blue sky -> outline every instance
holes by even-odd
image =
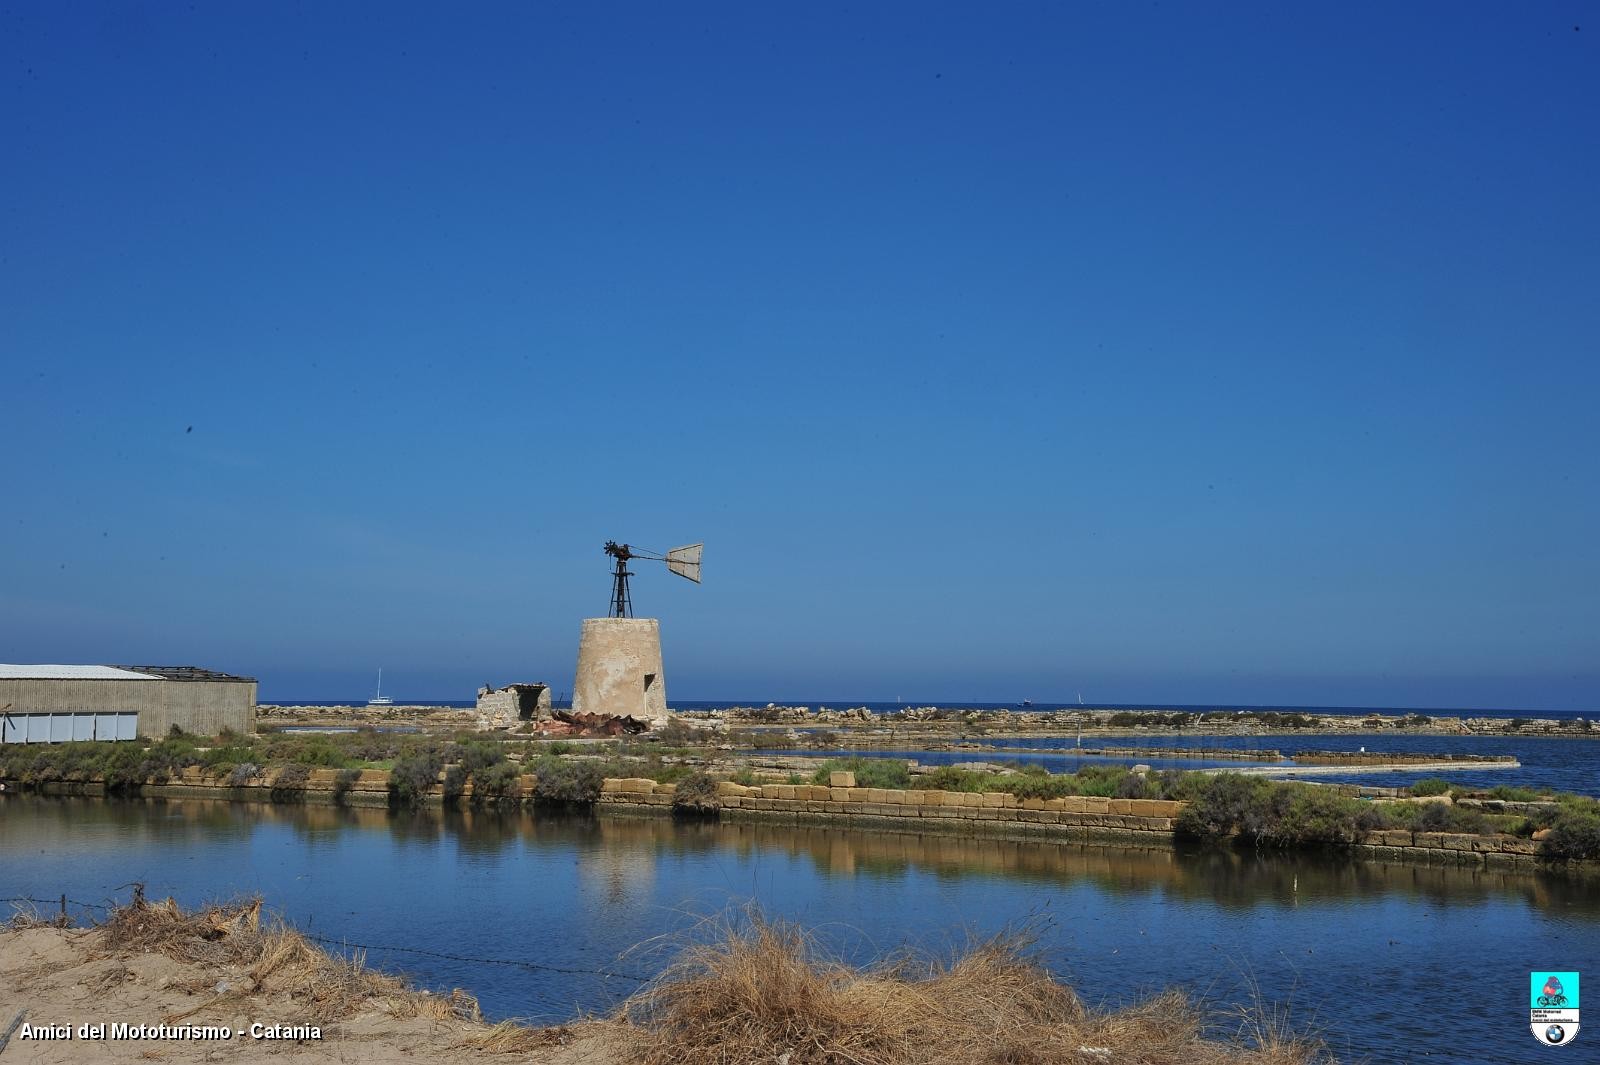
[[[39,4],[0,12],[0,355],[5,369],[0,537],[0,661],[190,662],[258,675],[264,699],[363,695],[379,665],[397,697],[468,698],[478,682],[542,679],[569,689],[580,618],[605,613],[608,537],[657,548],[704,539],[707,581],[699,588],[648,568],[634,582],[638,613],[662,618],[672,699],[1086,700],[1596,709],[1600,702],[1600,418],[1595,417],[1600,343],[1600,21],[1585,27],[1582,5],[964,5],[235,5],[189,8]]]

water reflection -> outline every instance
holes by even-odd
[[[117,802],[23,796],[0,799],[0,895],[125,900],[132,880],[188,904],[256,892],[294,924],[355,944],[420,948],[462,956],[456,960],[373,948],[367,960],[436,988],[469,987],[492,1017],[520,1016],[552,1022],[611,1007],[636,987],[622,972],[650,976],[671,951],[639,952],[637,945],[691,932],[700,916],[754,899],[769,913],[806,923],[831,948],[858,962],[906,945],[940,948],[970,931],[980,935],[1043,916],[1042,958],[1093,1002],[1119,1005],[1148,990],[1174,985],[1209,994],[1219,1006],[1248,1004],[1251,978],[1277,998],[1296,988],[1345,1058],[1387,1061],[1538,1061],[1539,1047],[1505,1012],[1533,968],[1600,954],[1600,892],[1562,874],[1211,850],[1139,849],[747,822],[723,825],[665,819],[461,811],[406,813],[318,806],[263,806],[188,799]],[[1424,1042],[1395,1028],[1394,988],[1409,988],[1406,1006],[1449,1027],[1451,1043]],[[1418,980],[1418,974],[1467,973],[1469,980]],[[485,966],[483,959],[534,963]]]
[[[1377,861],[1341,855],[1284,854],[1224,848],[1134,848],[1070,842],[1050,843],[940,834],[874,833],[833,827],[751,822],[723,824],[665,818],[468,809],[395,813],[380,809],[243,804],[191,799],[158,799],[108,803],[90,799],[28,797],[8,800],[1,810],[27,809],[28,817],[5,817],[0,837],[9,852],[89,849],[111,834],[121,843],[186,841],[207,846],[247,838],[264,826],[279,826],[313,849],[348,842],[352,833],[383,836],[407,851],[447,843],[462,860],[493,859],[531,850],[570,849],[583,886],[621,901],[631,891],[648,894],[657,860],[711,855],[742,863],[779,855],[804,861],[822,877],[895,879],[923,873],[938,879],[999,878],[1044,888],[1087,882],[1104,893],[1205,901],[1226,909],[1292,908],[1314,902],[1398,896],[1422,899],[1437,907],[1472,907],[1491,897],[1513,897],[1529,906],[1592,919],[1600,916],[1600,895],[1588,880],[1560,871]]]

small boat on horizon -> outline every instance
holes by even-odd
[[[381,689],[382,671],[381,666],[378,671],[377,690],[375,696],[367,701],[367,706],[390,706],[394,705],[393,699],[382,695]]]

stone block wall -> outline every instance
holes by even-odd
[[[1168,843],[1181,803],[1156,800],[1073,797],[1053,799],[1020,799],[1008,793],[971,793],[797,784],[770,784],[747,786],[723,780],[716,789],[723,819],[777,819],[805,823],[867,824],[907,831],[964,832],[1016,832],[1072,838],[1104,838],[1146,843]],[[602,808],[625,813],[627,808],[671,807],[674,787],[644,779],[606,780],[601,797]]]
[[[770,821],[914,833],[981,835],[1063,842],[1085,840],[1162,847],[1172,843],[1174,823],[1185,804],[1172,801],[1075,796],[1052,799],[1020,799],[1007,793],[970,793],[793,784],[748,786],[725,780],[716,786],[722,821]],[[292,801],[381,807],[388,805],[388,771],[364,770],[341,788],[337,769],[314,769],[301,781],[278,770],[238,787],[191,766],[162,784],[146,784],[142,794],[158,797],[190,797],[245,801]],[[1538,842],[1514,836],[1387,830],[1372,833],[1352,850],[1372,859],[1531,867],[1538,859]],[[597,812],[603,815],[671,814],[676,788],[647,778],[611,778],[603,781]],[[46,794],[104,795],[102,782],[50,782],[39,787]],[[531,801],[538,782],[533,773],[520,776],[521,801]],[[1569,864],[1590,871],[1600,870],[1600,861]],[[470,781],[460,796],[464,804],[472,801]],[[442,788],[436,787],[428,801],[443,802]]]

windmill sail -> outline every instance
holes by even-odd
[[[668,551],[666,555],[667,568],[672,572],[696,583],[700,583],[701,561],[704,543],[696,543],[675,548]]]

